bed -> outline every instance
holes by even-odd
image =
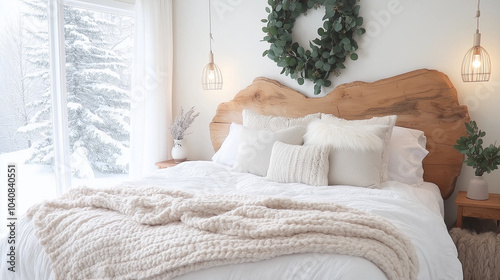
[[[469,120],[467,108],[458,104],[456,91],[446,75],[434,70],[422,69],[371,83],[357,82],[341,85],[324,97],[308,98],[276,81],[261,77],[237,94],[233,100],[220,104],[210,126],[211,139],[216,152],[212,161],[188,161],[171,168],[160,170],[148,177],[109,188],[77,188],[57,200],[34,207],[20,220],[16,236],[18,241],[15,273],[9,271],[7,239],[1,240],[0,279],[335,279],[462,279],[462,272],[455,248],[443,220],[443,200],[452,194],[464,159],[452,146],[465,131],[463,123]],[[321,143],[332,139],[344,147],[340,149]],[[331,126],[337,131],[329,134]]]

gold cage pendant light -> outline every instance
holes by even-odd
[[[485,82],[489,80],[491,75],[491,63],[490,58],[486,50],[482,47],[480,45],[481,34],[479,32],[479,23],[480,11],[479,7],[480,3],[480,0],[478,0],[478,9],[476,14],[477,22],[477,27],[476,32],[474,35],[474,43],[473,47],[468,50],[463,59],[461,73],[463,82]]]
[[[204,90],[221,90],[223,85],[223,79],[221,71],[218,66],[214,62],[214,58],[212,50],[212,44],[213,36],[212,38],[211,17],[211,5],[209,0],[209,25],[210,31],[209,35],[210,45],[209,62],[203,70],[202,75],[202,86]]]

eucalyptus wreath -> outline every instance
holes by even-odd
[[[322,86],[328,87],[332,84],[328,76],[333,72],[336,76],[340,75],[340,69],[345,69],[345,63],[347,56],[356,61],[359,56],[354,52],[359,48],[354,36],[360,36],[365,33],[365,29],[361,27],[363,23],[363,18],[359,16],[360,6],[356,3],[360,0],[268,0],[269,7],[266,7],[268,18],[261,21],[268,24],[262,29],[267,35],[262,39],[270,44],[270,48],[262,54],[276,62],[278,66],[283,68],[281,74],[289,75],[292,79],[296,79],[299,85],[304,84],[304,79],[308,79],[314,82],[314,95],[320,94]],[[310,43],[310,50],[305,49],[292,39],[292,32],[295,21],[300,15],[306,15],[307,11],[312,8],[318,9],[322,4],[325,8],[325,14],[323,18],[323,26],[316,30],[319,36]]]

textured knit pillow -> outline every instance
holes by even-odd
[[[332,124],[326,121],[321,120],[310,123],[304,136],[304,145],[326,145],[331,147],[329,158],[328,185],[347,185],[376,188],[380,187],[381,179],[382,152],[384,144],[383,139],[389,128],[389,125],[355,125],[353,126]]]
[[[389,146],[388,180],[397,181],[412,185],[417,185],[423,183],[423,173],[424,173],[422,161],[427,156],[428,152],[425,148],[426,146],[426,138],[423,131],[401,127],[395,126],[392,133]]]
[[[358,125],[372,125],[377,124],[388,125],[389,128],[383,138],[383,145],[381,167],[381,177],[380,181],[383,182],[387,181],[388,176],[387,174],[389,158],[389,143],[392,133],[392,131],[397,119],[397,115],[392,115],[381,117],[374,117],[369,119],[359,120],[348,120],[336,117],[330,114],[322,114],[320,119],[330,123],[340,125],[349,125],[353,126]]]
[[[266,176],[269,165],[273,144],[277,141],[294,145],[301,145],[303,142],[303,136],[307,127],[301,126],[297,126],[275,132],[251,129],[243,126],[236,161],[233,167],[234,171],[250,173],[261,176]]]
[[[277,141],[273,146],[269,166],[267,173],[267,180],[285,183],[302,183],[315,186],[324,186],[328,185],[328,171],[329,169],[328,160],[330,149],[328,146],[302,146],[285,144],[281,142]]]
[[[242,111],[242,122],[244,126],[253,129],[272,131],[277,131],[285,129],[290,127],[297,126],[305,126],[312,121],[320,119],[321,115],[320,113],[312,114],[299,118],[291,118],[276,116],[262,115],[251,110],[246,109]]]

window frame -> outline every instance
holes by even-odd
[[[117,14],[131,17],[135,17],[135,13],[134,4],[132,4],[120,1],[110,0],[64,0],[64,5],[93,10]]]

